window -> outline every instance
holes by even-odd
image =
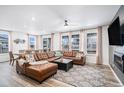
[[[96,35],[98,34],[94,33],[88,33],[87,36],[87,53],[90,54],[95,54],[96,52],[96,37],[97,39]]]
[[[43,38],[43,47],[44,51],[48,51],[51,50],[51,38]]]
[[[79,50],[79,34],[75,34],[77,35],[72,35],[71,42],[72,44],[72,48],[71,46],[72,50]]]
[[[62,49],[65,50],[69,50],[69,36],[62,36]]]
[[[29,47],[32,49],[36,49],[36,36],[30,35],[29,38]]]
[[[8,53],[8,42],[9,38],[8,40],[9,36],[9,33],[5,32],[0,32],[0,54],[4,53]]]

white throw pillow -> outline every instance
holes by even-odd
[[[33,54],[27,54],[28,55],[25,55],[27,63],[28,62],[35,62],[35,60]]]
[[[76,57],[79,58],[81,58],[82,54],[80,53],[76,53]]]
[[[22,66],[25,62],[26,64],[26,60],[22,59],[20,59],[18,60],[19,66]]]

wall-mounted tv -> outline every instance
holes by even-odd
[[[112,23],[109,27],[108,30],[109,41],[109,45],[122,46],[124,41],[123,42],[122,36],[123,38],[123,35],[120,29],[120,20],[118,16]]]

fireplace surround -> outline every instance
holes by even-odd
[[[124,73],[124,54],[117,52],[115,52],[114,55],[114,63],[119,70]]]

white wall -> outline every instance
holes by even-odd
[[[84,41],[85,43],[84,39],[85,41],[84,37],[85,39],[84,31],[81,31],[80,34],[80,42],[79,46],[80,44],[79,48],[80,46],[80,51],[84,51],[84,46],[85,48]]]
[[[37,45],[36,44],[37,48],[35,49],[43,49],[41,48],[42,46],[42,38],[39,34],[37,37],[37,43],[36,41]]]
[[[109,46],[109,62],[114,68],[114,54],[115,46]]]
[[[18,53],[20,49],[21,50],[25,50],[28,49],[28,35],[24,33],[18,32],[12,32],[12,49],[13,53]],[[24,39],[26,42],[23,44],[18,43],[20,44],[13,43],[15,42],[13,41],[17,39]]]
[[[103,26],[102,29],[102,51],[103,55],[102,53],[103,64],[104,64],[108,65],[109,63],[109,47],[108,34],[107,28],[109,28],[107,26]]]
[[[59,50],[60,50],[60,45],[59,47],[60,42],[59,44],[60,40],[60,38],[59,33],[55,33],[53,39],[53,49],[54,51]]]

